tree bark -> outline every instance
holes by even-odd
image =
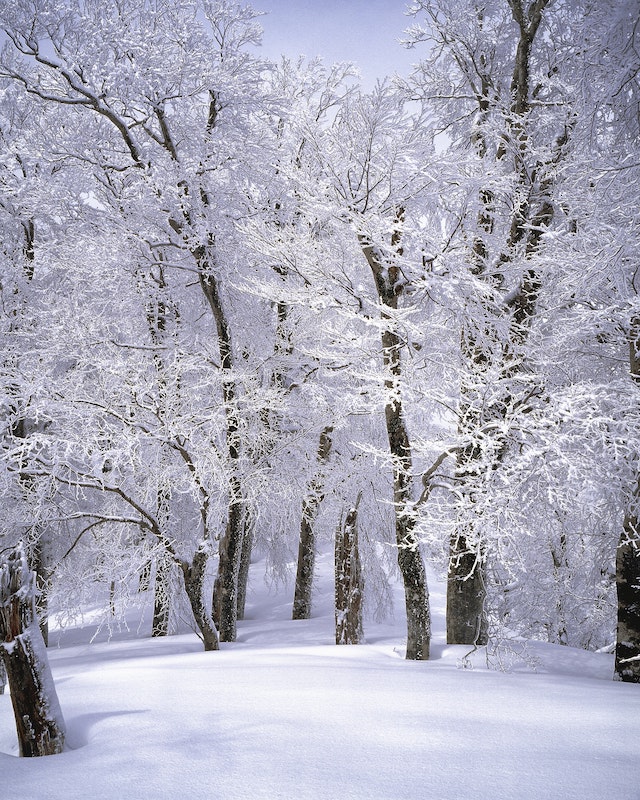
[[[170,417],[168,383],[167,377],[171,368],[162,352],[167,343],[171,320],[178,317],[177,310],[169,298],[163,263],[165,258],[160,250],[156,255],[158,271],[154,278],[154,290],[147,306],[147,321],[151,340],[154,346],[153,358],[156,369],[160,417],[166,420]],[[170,618],[171,596],[169,581],[172,562],[167,553],[155,557],[154,600],[151,637],[161,637],[168,635]],[[171,508],[171,489],[165,482],[157,489],[157,523],[167,541]],[[168,446],[162,445],[162,462],[169,462]],[[149,573],[146,577],[147,588],[150,580],[151,561],[148,565]]]
[[[49,537],[44,531],[40,531],[32,552],[31,563],[36,574],[37,595],[36,600],[36,608],[40,629],[45,646],[49,644],[49,607],[50,571],[50,560],[48,552]]]
[[[322,489],[323,480],[322,469],[327,462],[332,446],[332,426],[326,426],[320,434],[317,455],[318,471],[311,482],[307,496],[303,501],[297,564],[297,568],[292,615],[292,620],[309,619],[311,614],[312,585],[315,565],[316,545],[315,541],[314,524],[320,504],[323,498]]]
[[[202,637],[205,651],[219,650],[219,637],[213,620],[204,603],[204,587],[206,567],[208,559],[208,553],[203,549],[199,549],[194,556],[191,564],[182,561],[181,566],[186,593],[189,599],[194,619]]]
[[[62,752],[65,736],[65,727],[48,661],[45,644],[39,626],[35,607],[36,587],[36,574],[29,570],[22,546],[17,546],[0,566],[0,654],[8,678],[17,731],[20,756],[30,757],[55,754]]]
[[[485,570],[477,546],[470,547],[464,536],[457,534],[452,537],[447,584],[447,604],[446,621],[447,643],[466,644],[480,646],[486,644],[488,639],[487,622],[485,610],[486,593],[484,576]]]
[[[381,336],[383,362],[386,373],[384,384],[387,394],[385,409],[385,421],[390,452],[392,459],[395,526],[398,565],[403,578],[407,626],[407,641],[406,658],[413,660],[427,660],[429,656],[431,632],[429,601],[426,573],[415,532],[415,510],[412,495],[412,458],[408,432],[403,412],[400,384],[402,371],[401,354],[404,343],[393,329],[389,312],[383,311],[381,316],[389,322],[389,327],[383,331]],[[398,296],[402,291],[399,269],[393,264],[389,264],[381,253],[364,237],[359,236],[362,251],[371,269],[381,304],[391,310],[397,309]],[[391,243],[399,255],[403,254],[399,244],[399,232],[394,232]],[[401,221],[403,213],[399,210],[397,221]]]
[[[154,585],[154,603],[152,623],[152,637],[162,637],[168,634],[169,628],[171,601],[170,581],[171,561],[167,556],[161,554],[156,560],[156,569]]]
[[[218,626],[221,642],[234,642],[237,634],[238,582],[242,553],[245,506],[240,497],[240,482],[233,475],[230,480],[230,492],[232,496],[225,533],[219,544],[219,557],[218,570],[214,585],[213,600],[213,608],[214,618]]]
[[[49,633],[48,604],[50,581],[50,561],[49,556],[50,532],[44,531],[41,525],[37,523],[33,530],[31,551],[29,555],[29,560],[36,574],[36,583],[37,587],[36,606],[40,629],[45,646],[47,646]],[[35,220],[30,219],[22,222],[24,238],[23,250],[24,256],[23,272],[28,282],[33,280],[35,273],[36,237]],[[26,439],[30,432],[37,430],[37,425],[21,416],[13,429],[13,434],[18,438]],[[29,503],[29,496],[35,489],[35,478],[21,473],[20,480],[25,496],[25,500]]]
[[[428,660],[431,634],[429,600],[425,568],[414,531],[415,519],[412,513],[412,465],[408,434],[399,397],[387,402],[385,417],[390,450],[393,460],[393,476],[396,542],[398,549],[398,563],[404,582],[406,616],[407,620],[407,645],[406,658],[413,660]],[[383,347],[386,363],[399,365],[399,337],[386,331],[383,335]]]
[[[315,539],[313,527],[313,521],[319,501],[312,495],[303,501],[297,564],[296,578],[292,614],[292,620],[309,619],[311,615],[312,588],[315,562]]]
[[[36,600],[36,609],[41,632],[45,645],[48,646],[48,605],[50,574],[48,552],[50,539],[41,523],[36,521],[32,526],[30,537],[31,541],[28,547],[28,560],[33,566],[36,576],[37,593]],[[30,505],[36,505],[35,494],[37,490],[37,482],[35,478],[22,470],[22,463],[19,474],[19,484],[22,490],[24,502]],[[13,426],[12,431],[13,436],[17,439],[25,440],[38,429],[38,425],[21,416]]]
[[[335,545],[335,628],[336,644],[360,644],[363,639],[363,578],[358,543],[358,501],[355,506],[350,509],[344,521],[337,527]]]
[[[245,614],[248,580],[253,548],[255,519],[248,507],[245,507],[243,528],[244,530],[238,579],[237,600],[237,621],[244,620]]]
[[[221,641],[228,642],[235,641],[237,630],[237,602],[238,580],[244,535],[245,502],[239,471],[240,450],[239,423],[236,399],[236,387],[232,379],[233,353],[231,334],[221,300],[217,281],[213,271],[215,261],[212,242],[209,247],[199,247],[194,250],[194,255],[200,271],[199,278],[201,287],[213,315],[216,326],[221,360],[223,398],[226,420],[226,444],[230,474],[229,481],[229,507],[226,527],[219,546],[218,572],[214,586],[213,601],[214,617],[219,627]]]
[[[617,679],[625,682],[640,683],[640,521],[636,514],[629,514],[625,519],[622,533],[616,555],[616,580],[618,609],[617,614],[617,628],[615,658],[615,674]]]
[[[171,600],[170,581],[170,575],[172,563],[169,556],[166,552],[156,556],[156,568],[154,584],[154,604],[152,624],[152,637],[167,636],[169,628]],[[169,486],[162,486],[157,493],[157,523],[163,533],[165,540],[169,539],[168,532],[170,517],[171,492]],[[162,402],[166,412],[166,382],[164,378],[164,369],[159,373],[162,377],[161,386]],[[163,459],[167,455],[163,453]]]
[[[630,502],[630,506],[625,518],[616,554],[617,622],[615,661],[615,677],[623,682],[640,683],[640,521],[637,510],[640,499],[640,476]],[[640,317],[632,320],[629,341],[629,358],[631,379],[640,386]]]

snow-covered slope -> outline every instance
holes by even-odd
[[[247,619],[240,624],[238,642],[206,654],[193,633],[158,640],[126,636],[89,644],[90,631],[66,630],[49,653],[68,730],[68,748],[62,755],[36,759],[18,759],[9,695],[0,696],[0,796],[13,800],[172,800],[333,799],[394,800],[554,800],[640,800],[640,687],[612,682],[612,656],[533,644],[528,654],[538,662],[535,672],[528,661],[511,658],[511,672],[487,670],[482,652],[473,655],[473,669],[460,667],[467,648],[443,645],[442,587],[435,586],[433,599],[436,632],[432,661],[415,663],[403,659],[404,623],[399,605],[394,623],[366,625],[367,645],[335,647],[329,590],[321,586],[313,620],[290,622],[291,590],[272,591],[263,584],[261,564],[254,564]]]

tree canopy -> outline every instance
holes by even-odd
[[[272,579],[297,571],[295,608],[310,613],[314,552],[325,543],[358,548],[342,552],[340,574],[353,567],[351,598],[369,614],[385,613],[390,579],[398,568],[405,588],[409,658],[428,659],[430,630],[426,566],[448,581],[449,640],[477,646],[527,637],[591,649],[617,646],[616,675],[640,682],[639,384],[640,362],[638,179],[640,174],[638,3],[609,0],[415,0],[406,38],[421,59],[409,78],[394,77],[366,93],[350,65],[260,58],[258,12],[229,0],[19,0],[0,9],[4,43],[0,60],[0,334],[2,341],[0,489],[5,509],[0,526],[0,549],[24,542],[39,579],[41,622],[50,607],[70,614],[104,587],[105,619],[151,586],[155,592],[154,635],[164,635],[187,612],[208,651],[235,639],[253,547],[268,555]]]

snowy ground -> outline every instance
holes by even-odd
[[[0,797],[12,800],[174,800],[324,799],[329,800],[518,800],[640,800],[640,687],[612,682],[612,657],[546,645],[531,646],[538,668],[516,659],[508,673],[486,669],[483,654],[474,655],[474,669],[461,669],[461,658],[469,648],[444,646],[441,587],[432,586],[436,634],[432,661],[419,663],[404,661],[404,623],[399,606],[395,623],[366,625],[367,645],[354,647],[334,646],[329,588],[318,597],[316,615],[309,621],[290,622],[291,591],[272,594],[262,583],[259,564],[255,564],[247,620],[240,624],[238,642],[206,654],[193,633],[158,640],[125,635],[89,644],[90,630],[67,630],[49,654],[68,731],[68,748],[62,755],[36,759],[19,759],[9,695],[0,696]]]

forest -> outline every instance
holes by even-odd
[[[251,563],[264,559],[268,580],[279,586],[291,576],[292,619],[311,618],[318,556],[329,551],[333,560],[335,644],[362,643],[368,620],[385,618],[397,575],[403,588],[407,660],[429,661],[431,638],[429,575],[446,583],[446,640],[475,650],[528,640],[615,654],[615,678],[640,683],[640,216],[640,7],[635,0],[417,0],[408,7],[404,45],[415,50],[415,70],[364,90],[352,65],[312,59],[269,61],[260,56],[260,11],[228,0],[18,0],[0,3],[0,332],[2,353],[0,383],[0,654],[9,677],[22,675],[16,643],[28,636],[40,665],[51,613],[66,625],[98,601],[103,625],[116,624],[145,592],[154,599],[146,636],[165,637],[187,619],[207,652],[234,641],[244,613]]]

